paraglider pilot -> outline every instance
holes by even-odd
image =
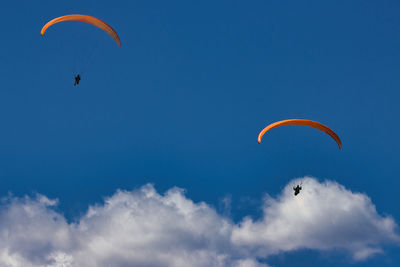
[[[81,79],[80,75],[78,74],[79,75],[75,76],[75,81],[74,86],[78,85]]]
[[[303,188],[299,185],[298,184],[295,188],[293,185],[293,190],[295,191],[294,194],[295,196],[301,192],[299,191]]]

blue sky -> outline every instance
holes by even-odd
[[[185,189],[187,199],[197,203],[203,201],[219,214],[225,214],[238,226],[246,215],[256,220],[264,216],[261,208],[266,194],[278,199],[293,179],[306,176],[316,177],[322,183],[327,179],[336,182],[352,192],[361,192],[370,198],[380,216],[391,216],[396,223],[400,221],[397,192],[400,187],[398,161],[400,147],[398,140],[399,89],[400,83],[400,4],[395,1],[334,1],[255,1],[248,3],[232,1],[92,1],[7,1],[2,5],[3,14],[0,19],[4,29],[0,55],[2,84],[0,92],[0,195],[6,197],[10,192],[17,198],[38,193],[50,199],[58,199],[57,213],[68,221],[80,221],[90,205],[101,205],[103,198],[113,198],[117,189],[132,191],[151,182],[159,194],[176,187]],[[361,261],[355,261],[345,249],[321,251],[310,247],[272,254],[265,259],[255,256],[258,261],[275,266],[342,266],[397,266],[400,261],[399,246],[382,242],[382,253]],[[90,14],[108,22],[119,34],[123,45],[119,49],[108,35],[90,25],[68,22],[49,28],[44,37],[39,36],[41,27],[52,18],[70,13]],[[341,151],[327,135],[307,127],[284,127],[270,131],[259,145],[256,140],[259,131],[269,123],[286,118],[305,118],[322,122],[336,131],[344,143]],[[79,72],[82,76],[81,85],[73,87],[73,77]]]

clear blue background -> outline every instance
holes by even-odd
[[[72,220],[83,214],[88,206],[114,193],[117,188],[129,190],[150,182],[161,192],[174,186],[186,188],[188,197],[196,201],[205,201],[220,210],[222,197],[232,197],[232,217],[237,221],[246,215],[258,216],[262,197],[266,192],[274,196],[293,178],[307,175],[335,180],[352,190],[368,194],[381,214],[390,214],[399,223],[399,138],[400,38],[400,3],[396,1],[183,1],[42,1],[2,1],[2,32],[0,63],[0,196],[11,192],[18,196],[38,192],[60,200],[60,211]],[[398,266],[400,262],[400,248],[388,247],[385,254],[362,263],[354,263],[340,254],[303,251],[272,257],[267,261],[276,266]],[[121,49],[100,29],[81,23],[63,23],[49,29],[44,37],[39,36],[41,27],[51,18],[72,13],[89,14],[103,19],[116,29],[122,41]],[[344,149],[340,151],[329,136],[307,127],[282,127],[267,134],[260,145],[255,142],[259,131],[269,123],[286,118],[306,118],[322,122],[336,131],[342,139]],[[72,79],[79,71],[82,75],[81,85],[74,88]]]

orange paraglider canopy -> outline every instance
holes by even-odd
[[[264,134],[268,131],[272,129],[280,126],[289,125],[304,125],[312,127],[322,131],[326,133],[332,137],[336,142],[338,145],[339,149],[341,149],[342,144],[340,139],[338,135],[332,130],[326,126],[318,122],[309,120],[299,119],[287,119],[289,120],[284,120],[273,123],[264,128],[259,134],[257,139],[258,143],[261,143],[261,140]]]
[[[68,21],[79,21],[87,23],[95,26],[103,30],[111,36],[119,46],[121,46],[121,42],[118,35],[113,28],[103,21],[99,19],[92,16],[84,15],[72,14],[74,15],[69,15],[58,17],[46,23],[41,30],[41,35],[43,36],[48,27],[49,27],[59,22]]]

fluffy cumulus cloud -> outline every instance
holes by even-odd
[[[321,183],[312,178],[303,178],[303,190],[297,197],[293,197],[293,191],[290,183],[286,186],[281,195],[275,199],[268,196],[264,199],[263,218],[255,222],[250,218],[244,218],[240,224],[234,226],[231,239],[234,244],[246,247],[259,257],[272,254],[304,248],[320,250],[328,250],[337,248],[349,251],[355,260],[363,260],[378,253],[382,252],[381,245],[385,243],[400,243],[400,237],[396,232],[397,225],[391,217],[383,217],[378,214],[370,198],[364,194],[351,192],[337,183],[329,181]],[[301,180],[292,182],[297,184]]]
[[[264,201],[263,216],[257,220],[247,217],[237,224],[231,221],[227,215],[220,214],[212,207],[204,203],[195,203],[186,197],[182,189],[172,188],[162,195],[157,192],[151,184],[134,191],[118,191],[101,204],[89,207],[87,213],[74,223],[68,223],[64,217],[54,209],[58,202],[41,195],[22,198],[7,197],[3,201],[0,213],[0,266],[31,266],[60,267],[77,266],[81,267],[104,266],[219,266],[255,267],[266,266],[262,261],[271,255],[304,248],[320,250],[341,249],[350,253],[357,260],[362,260],[382,251],[382,245],[388,243],[400,243],[400,237],[396,232],[396,224],[392,218],[379,215],[370,199],[366,195],[352,192],[333,182],[320,183],[313,178],[303,178],[303,192],[294,198],[290,183],[277,198],[267,196]]]

